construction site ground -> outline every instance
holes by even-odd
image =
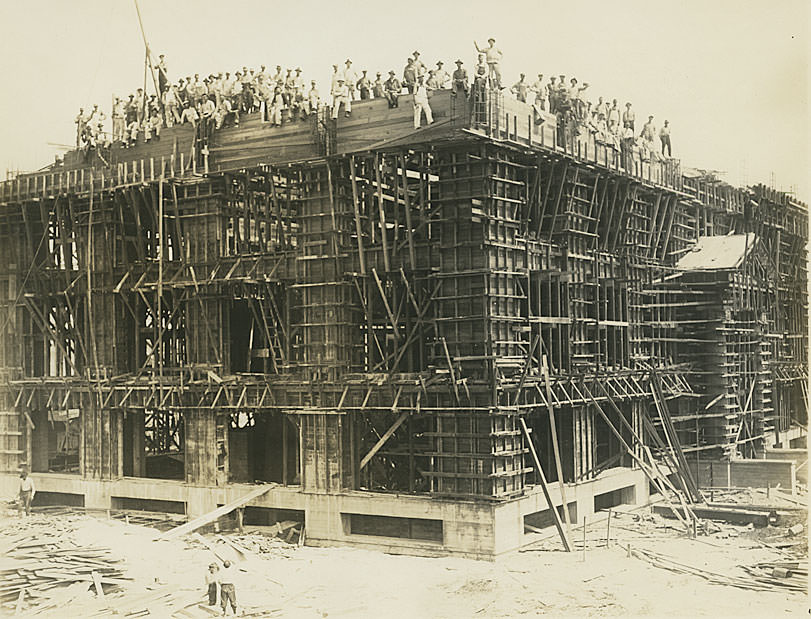
[[[215,557],[231,559],[239,569],[236,586],[241,615],[261,617],[508,617],[543,614],[561,616],[781,617],[808,614],[806,513],[798,510],[775,526],[760,528],[713,523],[694,540],[677,522],[652,514],[650,508],[619,507],[612,510],[610,530],[606,511],[587,524],[584,554],[582,525],[573,529],[575,552],[564,552],[553,528],[544,529],[530,546],[490,562],[451,558],[426,558],[392,555],[360,549],[306,547],[271,536],[273,529],[245,526],[245,533],[211,531],[171,540],[157,540],[159,529],[134,523],[138,518],[49,509],[21,519],[10,507],[0,517],[0,587],[5,595],[1,615],[60,617],[132,616],[207,617],[221,612],[205,605],[204,574]],[[754,577],[751,565],[799,560],[801,577],[792,588]],[[13,588],[15,582],[32,583],[23,595]],[[98,573],[108,573],[100,579],[103,595],[96,593]]]

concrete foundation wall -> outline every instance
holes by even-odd
[[[700,487],[744,487],[762,488],[780,486],[784,491],[793,493],[796,480],[796,468],[793,461],[757,459],[753,460],[735,460],[730,462],[716,461],[690,461],[689,465]]]
[[[777,460],[794,462],[796,467],[796,477],[799,482],[807,485],[808,481],[808,449],[787,449],[767,448],[765,452],[765,456],[767,460]]]
[[[277,486],[248,504],[253,507],[302,511],[305,515],[306,544],[316,546],[348,546],[368,548],[390,553],[426,556],[456,556],[478,559],[493,559],[499,555],[519,548],[530,541],[524,534],[524,516],[550,509],[539,487],[532,488],[528,496],[504,502],[493,502],[353,491],[337,494],[309,493],[296,486]],[[231,484],[211,487],[188,484],[180,481],[145,478],[122,478],[114,480],[89,480],[75,475],[34,473],[33,477],[38,491],[83,495],[85,508],[106,510],[111,508],[114,497],[179,502],[185,504],[185,512],[192,519],[247,494],[255,486],[250,484]],[[610,469],[594,480],[566,486],[567,502],[576,506],[577,522],[594,517],[594,496],[618,490],[621,502],[640,503],[648,500],[648,483],[641,471],[629,469]],[[352,514],[433,521],[441,520],[441,541],[351,533],[350,522]],[[0,497],[13,498],[17,491],[18,479],[17,475],[0,475]],[[556,482],[549,487],[553,504],[562,505],[560,489]]]

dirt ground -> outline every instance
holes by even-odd
[[[256,534],[226,536],[248,550],[243,557],[214,534],[203,535],[206,541],[221,557],[231,557],[238,567],[237,594],[242,614],[261,617],[511,617],[542,614],[551,616],[740,617],[774,617],[808,615],[808,595],[785,590],[755,591],[711,583],[696,575],[670,572],[629,554],[627,548],[654,551],[684,564],[721,574],[747,577],[738,566],[777,560],[808,551],[803,541],[785,551],[766,546],[763,542],[789,540],[785,524],[758,530],[722,525],[713,533],[693,539],[674,528],[676,522],[662,519],[642,509],[612,515],[611,542],[606,546],[607,518],[589,524],[584,561],[581,529],[575,529],[576,552],[564,553],[551,528],[548,536],[545,530],[528,549],[488,562],[450,558],[436,559],[396,556],[358,549],[301,547]],[[78,544],[106,547],[125,560],[123,572],[133,583],[99,601],[91,587],[69,602],[36,617],[72,617],[109,616],[132,600],[156,590],[172,591],[175,606],[152,606],[149,616],[204,617],[212,615],[196,604],[204,599],[204,573],[214,556],[211,550],[193,538],[156,542],[156,529],[84,514],[34,515],[22,521],[10,510],[0,515],[0,552],[9,536],[48,530],[56,523]],[[5,566],[10,560],[0,556]]]

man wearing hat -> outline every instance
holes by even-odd
[[[215,606],[217,602],[219,581],[219,566],[215,563],[210,563],[205,576],[205,582],[207,586],[208,600],[208,606]]]
[[[356,86],[361,100],[366,100],[370,99],[371,91],[371,83],[367,75],[367,70],[362,70],[362,75],[357,81]]]
[[[398,97],[402,89],[402,86],[400,82],[396,77],[395,71],[391,70],[388,73],[389,77],[384,84],[384,92],[390,108],[398,108]]]
[[[413,94],[415,85],[417,80],[417,68],[413,57],[409,57],[403,72],[403,82],[407,90],[411,94]]]
[[[355,90],[358,79],[357,73],[352,68],[352,63],[350,59],[347,59],[345,63],[345,67],[342,73],[345,85],[349,94],[350,100],[355,100]]]
[[[417,77],[424,77],[427,72],[427,68],[424,63],[420,59],[420,53],[415,50],[412,54],[413,59]]]
[[[375,98],[382,98],[385,96],[384,91],[385,90],[382,78],[381,72],[377,72],[376,77],[372,85],[372,96]]]
[[[672,156],[671,148],[669,120],[665,120],[663,125],[659,132],[660,139],[662,148],[662,156],[666,155],[665,154],[665,148],[667,148],[667,158]]]
[[[634,125],[635,123],[635,111],[633,110],[631,102],[626,102],[626,109],[623,113],[622,119],[624,128],[630,128],[633,132],[635,129]]]
[[[424,112],[428,125],[434,122],[428,99],[428,91],[423,77],[418,77],[414,95],[414,129],[419,129],[421,125],[421,117]]]
[[[157,65],[158,75],[159,90],[161,94],[164,93],[168,86],[168,68],[166,63],[164,54],[159,54],[159,61]]]
[[[648,143],[653,143],[655,138],[656,133],[655,128],[653,122],[653,115],[650,115],[647,122],[643,126],[641,133],[642,140]]]
[[[479,47],[476,41],[473,42],[478,52],[485,54],[488,67],[489,67],[489,74],[490,86],[493,88],[501,88],[501,81],[500,62],[503,55],[501,51],[495,46],[495,39],[491,37],[488,41],[489,46],[483,49]]]
[[[455,63],[457,67],[452,76],[452,91],[454,95],[458,95],[462,91],[466,98],[469,92],[469,83],[467,70],[462,66],[464,62],[458,59]]]
[[[450,80],[450,76],[447,71],[445,71],[443,67],[443,63],[441,60],[436,62],[437,68],[434,74],[439,87],[443,89],[448,87],[448,83]]]
[[[307,95],[308,109],[310,114],[314,114],[317,113],[320,103],[320,95],[316,85],[316,81],[311,79],[311,85]]]
[[[525,74],[521,72],[519,81],[514,84],[511,89],[511,92],[515,95],[517,100],[521,102],[526,102],[528,89],[528,85],[525,81]]]
[[[534,106],[539,110],[546,111],[546,89],[543,83],[543,74],[539,72],[538,78],[530,87],[535,94]]]
[[[332,94],[333,99],[332,114],[332,119],[337,119],[340,106],[343,102],[345,109],[345,115],[349,118],[351,111],[351,99],[348,87],[347,86],[343,77],[337,79],[337,84]]]

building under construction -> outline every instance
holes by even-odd
[[[634,149],[620,149],[557,126],[557,118],[494,92],[472,101],[440,89],[431,98],[435,123],[415,131],[409,94],[392,110],[383,99],[354,102],[351,116],[333,121],[325,114],[275,127],[254,113],[214,133],[204,146],[190,124],[164,129],[158,142],[67,153],[62,161],[37,173],[22,174],[0,185],[0,486],[14,491],[18,468],[25,463],[33,470],[39,498],[92,508],[137,508],[203,515],[222,505],[245,505],[244,519],[260,524],[292,519],[304,522],[307,544],[349,544],[410,553],[492,557],[525,544],[525,529],[551,525],[561,505],[563,518],[580,520],[605,507],[645,501],[652,489],[694,500],[698,484],[729,485],[729,479],[704,481],[705,464],[763,458],[768,449],[803,439],[807,410],[807,207],[790,196],[762,186],[737,188]]]

